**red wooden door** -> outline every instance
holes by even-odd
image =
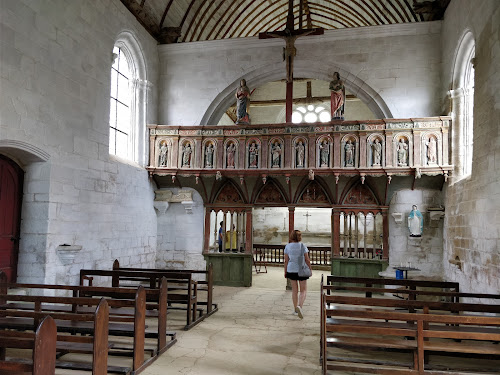
[[[20,219],[20,213],[22,192],[23,172],[17,165],[8,159],[0,155],[0,270],[5,272],[9,281],[15,282],[17,274],[17,260],[19,239]]]

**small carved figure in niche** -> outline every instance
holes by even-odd
[[[423,230],[423,217],[420,211],[418,210],[416,205],[412,205],[412,210],[410,213],[408,217],[408,228],[410,233],[410,237],[421,237]]]
[[[355,145],[351,143],[353,142],[350,140],[349,139],[345,145],[345,166],[348,167],[353,167],[354,165],[354,155]]]
[[[272,153],[272,167],[275,168],[279,168],[281,165],[281,155],[282,151],[279,143],[276,141],[272,147],[271,151]]]
[[[373,166],[380,166],[381,162],[382,146],[378,138],[376,138],[372,144],[372,156]]]
[[[329,83],[329,88],[331,91],[331,114],[332,120],[344,120],[344,111],[345,93],[345,89],[343,81],[341,80],[338,72],[334,72],[333,76],[333,80]]]
[[[258,164],[258,147],[254,141],[250,146],[249,149],[249,167],[252,168],[257,168]]]
[[[159,161],[159,165],[160,167],[164,167],[167,166],[167,161],[168,149],[166,141],[162,141],[161,143],[160,150]]]
[[[227,147],[226,151],[227,159],[227,168],[235,168],[235,157],[236,147],[234,143],[230,143]]]
[[[329,145],[327,140],[323,140],[323,142],[319,145],[320,153],[320,166],[323,167],[328,167],[329,165]]]
[[[308,177],[310,180],[314,180],[314,173],[313,169],[310,169],[308,173]]]
[[[437,162],[437,146],[436,139],[433,137],[429,137],[431,138],[427,141],[425,143],[427,147],[427,162],[429,165],[432,164],[436,164]]]
[[[398,142],[397,148],[398,166],[407,166],[408,162],[408,146],[404,140],[405,139],[400,139],[399,144]]]
[[[206,148],[205,153],[205,167],[212,168],[213,166],[213,162],[214,148],[211,142]]]
[[[192,149],[190,144],[189,143],[183,147],[182,166],[183,167],[190,167],[191,165],[191,159]]]
[[[295,147],[296,153],[296,167],[304,167],[304,162],[305,148],[302,142],[303,141],[298,141],[298,142]]]
[[[237,119],[236,124],[250,124],[250,118],[248,113],[250,102],[250,96],[251,94],[249,89],[246,84],[246,79],[240,80],[240,85],[236,91],[235,96],[237,100],[237,109],[236,113],[237,115]]]

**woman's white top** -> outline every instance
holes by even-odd
[[[298,273],[299,269],[299,262],[298,264],[299,259],[302,255],[301,242],[292,242],[285,245],[284,253],[288,255],[289,261],[287,267],[287,272],[294,273]],[[304,253],[307,253],[308,251],[307,247],[304,244],[304,249],[305,249]]]

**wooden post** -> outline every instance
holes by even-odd
[[[340,212],[338,209],[334,208],[332,210],[332,242],[331,240],[332,246],[332,258],[339,258],[340,256]]]
[[[383,219],[383,250],[382,259],[384,260],[388,260],[389,258],[389,248],[388,244],[389,230],[388,211],[387,209],[383,209],[382,213]]]
[[[210,221],[211,215],[211,209],[207,208],[205,208],[205,213],[204,234],[204,246],[203,250],[205,254],[209,252],[211,228],[210,224],[211,220]]]
[[[246,238],[246,244],[245,253],[250,254],[254,253],[253,252],[253,248],[252,231],[252,208],[250,208],[252,207],[246,208],[246,234],[245,232]]]
[[[289,213],[289,237],[294,228],[294,219],[295,207],[288,207]]]
[[[293,81],[291,82],[286,82],[286,122],[289,123],[292,121],[292,114],[293,94]]]

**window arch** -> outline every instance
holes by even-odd
[[[450,92],[450,98],[452,105],[453,131],[452,135],[453,153],[453,161],[455,165],[457,180],[465,178],[471,175],[472,169],[473,145],[473,128],[474,88],[474,70],[475,44],[472,32],[467,32],[462,39],[457,50],[453,72],[453,88]]]
[[[127,31],[119,34],[113,48],[111,74],[109,137],[109,150],[110,154],[135,161],[141,165],[146,165],[147,161],[146,122],[146,114],[147,98],[150,84],[147,80],[145,61],[142,49],[133,34]]]

